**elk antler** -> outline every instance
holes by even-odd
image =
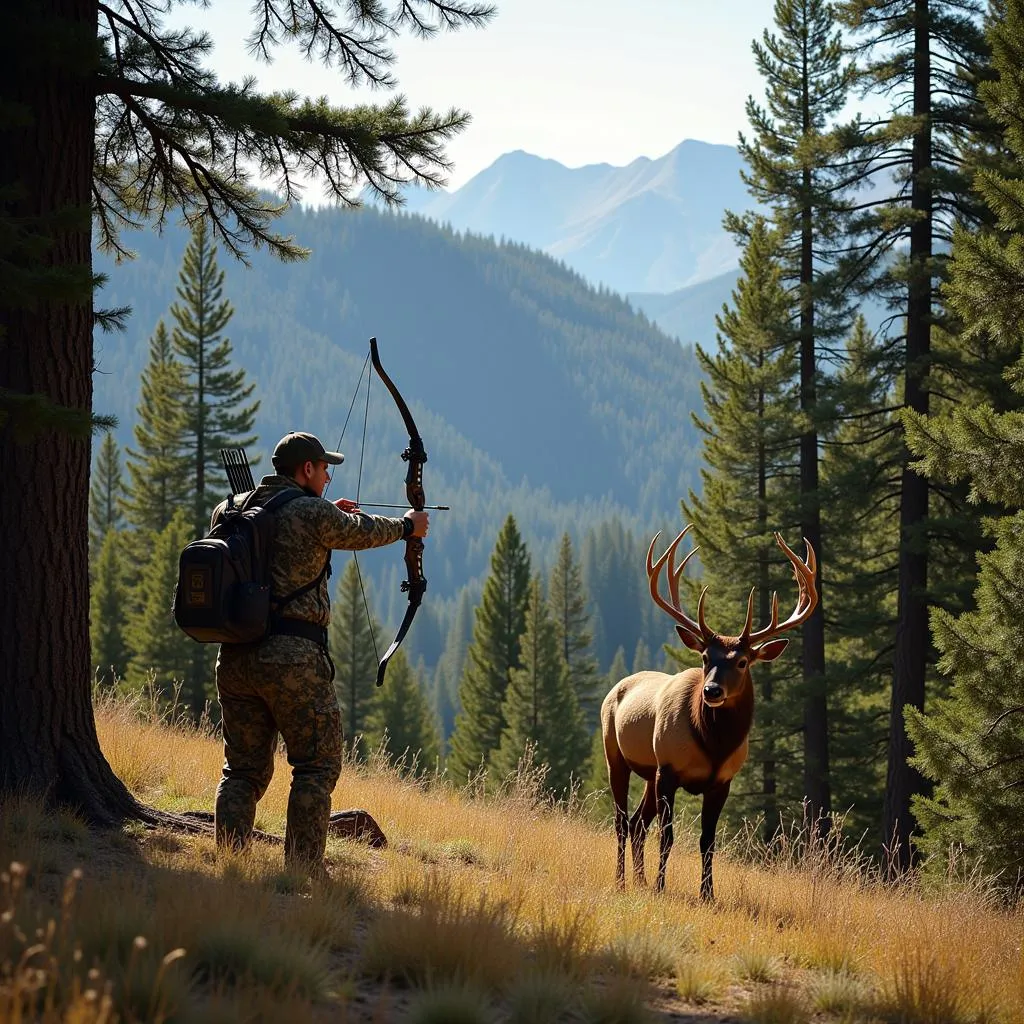
[[[778,593],[773,592],[770,624],[751,633],[753,608],[753,589],[748,599],[747,617],[742,636],[749,643],[760,643],[800,625],[810,617],[819,602],[816,587],[816,555],[810,543],[804,538],[807,554],[806,561],[800,559],[786,544],[779,532],[774,533],[777,544],[793,565],[798,591],[796,606],[790,616],[782,623],[778,623]]]
[[[676,549],[683,538],[692,528],[692,524],[688,524],[676,537],[655,563],[652,559],[653,551],[661,532],[653,538],[648,550],[646,567],[649,580],[651,595],[656,604],[691,634],[694,639],[706,642],[712,636],[712,632],[706,625],[704,618],[704,602],[707,588],[702,589],[698,602],[698,618],[696,622],[680,608],[679,587],[679,579],[683,572],[687,563],[699,547],[693,546],[676,569],[674,562]],[[671,604],[661,596],[659,589],[660,572],[667,562],[670,595],[672,599]]]

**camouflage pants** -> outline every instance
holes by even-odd
[[[285,841],[285,863],[290,866],[321,867],[324,854],[333,790],[340,775],[343,745],[340,712],[327,659],[308,644],[309,655],[286,662],[274,659],[274,644],[251,648],[222,649],[217,665],[217,685],[222,715],[225,761],[215,803],[215,830],[218,844],[240,848],[248,843],[254,825],[256,806],[272,779],[278,732],[283,737],[292,771]]]

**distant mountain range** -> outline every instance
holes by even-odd
[[[518,151],[504,155],[457,190],[437,193],[415,188],[407,194],[407,209],[459,230],[523,243],[566,263],[592,283],[622,293],[668,293],[724,275],[738,266],[738,250],[721,225],[725,210],[743,211],[752,205],[740,176],[741,158],[734,147],[687,140],[659,159],[640,157],[622,168],[602,163],[571,169],[555,161]]]

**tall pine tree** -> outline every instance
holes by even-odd
[[[1001,510],[987,517],[987,549],[980,557],[976,609],[956,617],[941,609],[932,610],[931,626],[942,656],[938,667],[953,680],[949,692],[924,710],[907,708],[907,729],[915,744],[914,766],[936,784],[934,794],[917,796],[914,806],[923,832],[918,841],[925,850],[943,859],[958,848],[989,871],[1002,873],[1004,882],[1020,890],[1024,873],[1020,839],[1024,825],[1024,681],[1020,656],[1020,611],[1024,604],[1024,482],[1020,469],[1024,459],[1024,414],[1000,400],[963,406],[932,417],[904,413],[909,448],[921,459],[917,467],[933,483],[966,483],[968,501]],[[1020,329],[1019,295],[1024,283],[1024,138],[1019,117],[1024,95],[1024,1],[1006,0],[1004,15],[988,26],[996,75],[980,88],[989,115],[1004,128],[1011,166],[981,168],[974,185],[997,224],[977,231],[961,225],[954,237],[949,302],[964,325],[964,337],[971,345],[997,346],[1003,360],[1015,350],[1017,363],[1004,376],[1019,398],[1024,397],[1024,342]]]
[[[899,397],[895,390],[896,371],[890,346],[869,331],[863,318],[858,318],[847,342],[845,363],[831,384],[836,418],[823,442],[822,483],[823,529],[829,542],[828,578],[831,596],[828,629],[827,683],[830,697],[830,742],[834,804],[843,810],[850,835],[858,839],[866,833],[880,844],[888,726],[888,712],[895,630],[899,540],[898,523],[903,450],[897,416]]]
[[[130,653],[129,678],[132,686],[141,686],[150,672],[154,672],[158,691],[165,699],[169,697],[177,684],[185,684],[192,666],[195,643],[178,628],[173,619],[171,607],[174,588],[177,580],[180,550],[193,538],[188,508],[180,508],[161,532],[153,536],[150,557],[143,567],[137,585],[139,598],[129,612],[125,632]],[[211,680],[203,680],[197,690],[204,693],[210,691]]]
[[[253,445],[257,439],[251,433],[259,401],[248,402],[255,387],[255,383],[246,383],[245,369],[231,369],[232,343],[223,333],[233,315],[232,305],[223,296],[224,273],[216,262],[217,249],[204,220],[200,221],[194,228],[184,255],[177,288],[178,301],[171,306],[173,321],[172,344],[186,375],[184,411],[191,453],[193,516],[196,535],[202,535],[208,522],[214,494],[220,499],[224,480],[219,449]]]
[[[357,745],[357,741],[368,729],[368,715],[375,698],[378,657],[374,639],[380,630],[370,609],[366,582],[361,580],[356,560],[352,557],[346,564],[332,605],[329,632],[329,646],[336,673],[334,683],[341,707],[343,726],[348,743],[356,750],[366,752],[366,742]]]
[[[133,429],[134,447],[128,447],[126,461],[129,479],[124,498],[124,513],[128,523],[143,538],[162,532],[178,509],[191,506],[191,490],[186,448],[186,425],[183,414],[185,382],[182,365],[175,359],[166,326],[160,320],[149,343],[149,357],[140,381],[140,401],[136,408],[138,420]]]
[[[859,156],[862,168],[881,186],[879,198],[870,201],[858,227],[857,244],[849,265],[904,317],[900,394],[905,408],[926,416],[930,410],[934,367],[933,329],[939,317],[938,286],[945,274],[946,248],[955,220],[973,215],[969,184],[957,158],[982,116],[976,86],[988,54],[979,19],[980,5],[972,0],[841,0],[836,11],[855,34],[860,74],[890,106],[888,115],[865,127],[869,146]],[[899,872],[911,865],[912,797],[924,790],[924,780],[908,760],[913,751],[904,723],[906,707],[923,708],[931,649],[927,608],[931,568],[929,485],[904,459],[900,487],[900,550],[897,624],[892,687],[883,834],[891,853],[886,863]],[[885,187],[886,175],[892,175],[893,187]]]
[[[832,139],[835,118],[842,112],[853,76],[831,8],[824,0],[775,0],[774,31],[765,30],[762,40],[752,45],[756,64],[767,88],[764,108],[751,98],[746,105],[752,132],[750,140],[740,136],[740,151],[750,168],[743,176],[754,199],[769,210],[780,237],[779,249],[783,280],[792,293],[798,309],[799,385],[801,420],[799,463],[800,531],[818,554],[819,566],[827,560],[822,541],[819,477],[820,431],[823,424],[821,361],[834,353],[845,315],[845,298],[829,258],[836,254],[856,175],[850,171]],[[825,598],[819,571],[817,609],[802,627],[804,795],[813,821],[826,821],[831,809],[828,714],[825,680]]]
[[[562,794],[574,778],[584,773],[588,752],[588,735],[566,661],[560,648],[557,628],[552,618],[541,579],[537,576],[531,582],[525,619],[525,628],[520,640],[521,666],[512,672],[502,708],[504,724],[498,748],[492,758],[492,768],[500,778],[513,773],[530,744],[533,765],[547,765],[546,785],[553,793]]]
[[[461,782],[475,775],[498,747],[505,724],[503,706],[512,673],[521,666],[520,639],[525,629],[531,573],[530,557],[513,516],[509,514],[500,532],[490,562],[490,569],[474,619],[473,638],[469,648],[459,691],[461,708],[450,741],[448,768],[454,780]]]
[[[605,694],[604,679],[599,673],[597,663],[592,653],[593,636],[590,626],[589,599],[583,579],[581,568],[574,555],[571,539],[567,533],[562,536],[557,560],[551,571],[549,586],[549,601],[560,652],[569,672],[569,678],[589,729],[595,728],[598,721],[600,704]]]
[[[94,558],[93,582],[90,591],[90,636],[92,664],[100,682],[111,684],[117,678],[124,678],[130,655],[125,635],[125,607],[128,594],[125,579],[124,555],[125,549],[123,532],[111,527],[105,533]]]
[[[110,431],[104,433],[90,487],[89,532],[90,551],[96,559],[107,532],[119,529],[123,523],[122,503],[124,486],[120,449]]]
[[[685,520],[693,522],[703,570],[699,585],[709,587],[708,604],[711,626],[726,634],[740,628],[750,587],[757,586],[756,614],[760,622],[768,622],[772,590],[781,590],[789,574],[780,567],[772,532],[792,533],[799,520],[797,449],[799,390],[795,383],[798,353],[792,327],[793,301],[783,283],[777,236],[762,217],[752,217],[733,304],[719,317],[718,351],[713,355],[698,347],[698,357],[707,379],[702,385],[705,415],[693,417],[705,436],[701,495],[692,492],[682,506]],[[801,760],[792,746],[803,711],[791,659],[758,665],[754,678],[758,689],[757,726],[751,735],[750,764],[758,769],[740,778],[730,803],[733,813],[762,813],[769,831],[774,829],[783,806],[794,812],[800,802],[803,780],[794,770]],[[687,587],[694,601],[697,586]]]

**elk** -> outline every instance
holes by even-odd
[[[604,749],[614,806],[617,846],[616,885],[625,886],[625,845],[628,831],[636,883],[645,886],[644,841],[656,812],[659,818],[660,851],[656,890],[664,890],[666,865],[673,842],[673,810],[677,788],[702,797],[700,844],[701,862],[700,898],[714,900],[712,865],[717,824],[733,779],[747,758],[754,703],[751,665],[777,659],[790,641],[777,637],[807,621],[817,604],[815,551],[805,538],[807,561],[802,561],[776,532],[774,540],[792,564],[799,590],[794,611],[784,622],[778,622],[778,593],[772,595],[770,624],[756,630],[752,629],[754,589],[749,594],[745,626],[738,637],[719,635],[706,626],[704,608],[707,586],[700,592],[696,622],[679,606],[679,579],[697,547],[691,549],[677,568],[674,563],[677,547],[692,527],[690,523],[655,562],[651,559],[660,533],[653,538],[647,554],[647,572],[652,600],[675,620],[677,633],[686,647],[701,654],[703,665],[673,675],[647,670],[625,677],[611,689],[602,703],[601,718]],[[627,819],[629,780],[634,772],[646,781],[642,798],[632,817]],[[660,575],[666,564],[670,602],[660,594]]]

